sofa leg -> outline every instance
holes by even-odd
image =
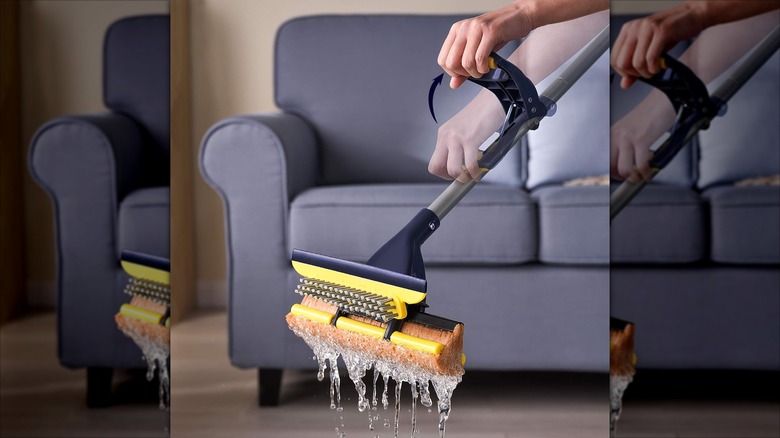
[[[100,408],[110,406],[111,388],[113,372],[113,368],[97,367],[91,367],[87,369],[87,406],[90,408]]]
[[[278,406],[281,384],[283,370],[274,368],[263,368],[258,370],[258,402],[259,406]]]

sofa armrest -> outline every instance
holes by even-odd
[[[318,177],[318,148],[313,129],[299,116],[289,113],[270,113],[232,117],[219,122],[206,133],[201,145],[200,164],[202,174],[209,184],[222,194],[221,188],[226,188],[235,182],[266,184],[271,176],[262,171],[263,166],[278,167],[278,188],[284,191],[283,198],[288,201],[302,191],[316,184]],[[254,194],[258,188],[265,185],[253,185],[249,188]]]
[[[202,141],[200,156],[201,172],[208,183],[220,194],[224,204],[228,271],[230,346],[230,355],[234,365],[247,367],[263,363],[263,358],[284,356],[280,341],[262,333],[284,333],[286,325],[279,313],[283,311],[292,292],[286,290],[290,263],[287,245],[289,201],[298,193],[315,184],[318,177],[317,144],[314,132],[302,118],[289,112],[228,118],[218,123],[209,130]]]
[[[63,365],[75,367],[108,365],[114,362],[114,347],[117,333],[112,317],[125,297],[118,291],[119,251],[117,244],[117,226],[118,204],[124,195],[136,187],[140,178],[143,153],[143,135],[137,125],[127,117],[116,114],[99,114],[57,118],[43,125],[33,137],[29,151],[29,165],[32,176],[51,198],[54,208],[57,271],[59,356]]]

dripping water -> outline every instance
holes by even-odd
[[[151,382],[157,374],[159,384],[158,388],[159,408],[163,410],[168,408],[170,404],[169,379],[168,365],[169,349],[167,345],[163,345],[148,338],[138,331],[136,329],[134,325],[118,325],[122,332],[136,343],[143,353],[143,358],[147,364],[147,368],[146,379]]]
[[[624,376],[610,375],[610,436],[614,438],[616,433],[616,424],[622,411],[622,400],[624,392],[632,380],[632,376]]]
[[[386,412],[389,406],[388,391],[390,380],[394,381],[395,409],[393,420],[384,417],[383,426],[387,429],[392,429],[395,437],[398,436],[402,387],[404,382],[409,383],[412,393],[412,438],[419,435],[416,418],[416,406],[418,399],[423,406],[431,407],[433,403],[429,387],[432,385],[436,394],[439,414],[439,436],[444,437],[445,425],[451,409],[451,398],[454,390],[461,380],[461,376],[448,376],[434,373],[422,368],[411,360],[386,361],[369,355],[364,352],[346,349],[331,338],[323,338],[310,332],[304,328],[294,327],[293,331],[311,347],[318,363],[318,379],[324,379],[325,371],[329,368],[331,402],[331,409],[342,410],[340,399],[340,380],[338,366],[338,357],[342,358],[346,366],[347,373],[355,386],[358,396],[358,410],[362,412],[369,411],[369,430],[374,432],[374,421],[379,419],[379,415],[371,412],[377,410],[380,399]],[[367,396],[367,386],[363,380],[368,370],[373,368],[373,391],[370,401]],[[382,398],[378,397],[377,381],[381,375],[383,382]],[[341,426],[334,428],[340,438],[345,436],[342,416]]]

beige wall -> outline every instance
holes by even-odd
[[[471,13],[495,8],[507,4],[509,0],[438,0],[434,1],[404,0],[385,1],[349,0],[292,0],[278,1],[256,0],[192,0],[191,7],[193,95],[193,154],[197,153],[198,143],[209,126],[221,119],[235,114],[274,111],[272,83],[272,65],[273,43],[276,30],[284,21],[297,16],[324,13]],[[196,216],[197,298],[200,307],[224,307],[226,302],[225,275],[225,248],[222,204],[218,195],[207,185],[196,170],[195,202]]]
[[[21,31],[22,107],[22,147],[26,153],[30,139],[37,128],[47,120],[61,115],[104,111],[102,100],[102,37],[110,23],[124,16],[153,13],[167,13],[168,3],[163,0],[48,1],[40,0],[21,1],[20,22]],[[55,281],[54,230],[51,203],[45,193],[34,183],[25,168],[24,190],[25,194],[25,245],[27,269],[27,299],[29,304],[36,306],[52,306],[56,305]]]

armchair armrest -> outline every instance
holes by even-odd
[[[138,185],[143,155],[143,136],[138,126],[127,117],[115,113],[64,117],[52,120],[40,128],[33,137],[29,151],[29,167],[34,180],[50,195],[54,208],[57,269],[59,357],[64,365],[73,367],[96,366],[111,366],[116,359],[112,357],[117,334],[112,317],[124,297],[118,290],[118,269],[117,226],[118,204],[124,195]]]
[[[284,309],[292,293],[286,290],[289,269],[288,234],[287,222],[290,198],[316,183],[318,175],[317,144],[313,129],[300,117],[289,113],[277,113],[229,118],[218,123],[209,130],[202,141],[200,157],[201,172],[205,179],[222,197],[225,213],[230,323],[230,355],[234,365],[247,367],[269,362],[268,357],[283,357],[284,352],[277,339],[261,333],[284,333],[285,322],[279,313]]]

